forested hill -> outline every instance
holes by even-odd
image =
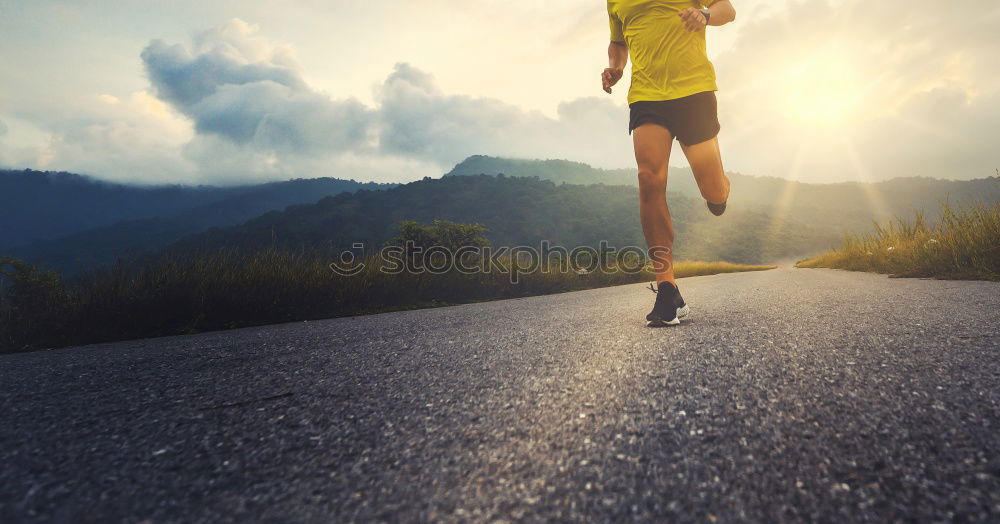
[[[239,226],[215,229],[188,237],[173,246],[183,252],[211,250],[226,246],[250,250],[273,245],[289,249],[348,248],[358,241],[375,248],[393,236],[401,220],[428,222],[437,219],[486,225],[487,235],[496,246],[537,246],[543,240],[569,248],[580,246],[598,246],[603,239],[616,247],[645,246],[638,217],[636,188],[629,186],[555,184],[551,181],[514,177],[494,177],[482,175],[426,179],[382,191],[361,191],[328,197],[313,205],[293,206],[281,212],[272,212]],[[806,224],[783,220],[753,210],[735,209],[722,217],[711,216],[702,201],[672,194],[670,203],[678,238],[675,252],[684,259],[717,259],[753,263],[797,256],[827,248],[839,238],[839,232],[818,230]]]
[[[910,217],[915,210],[922,210],[931,218],[935,217],[941,203],[945,201],[959,205],[973,201],[1000,202],[1000,177],[986,177],[981,179],[961,181],[918,177],[897,178],[877,183],[848,182],[829,184],[804,183],[773,177],[752,176],[729,172],[733,187],[729,207],[755,209],[772,215],[810,223],[832,222],[845,231],[868,230],[875,221],[882,222],[898,216]],[[636,185],[635,169],[600,169],[582,163],[563,160],[516,159],[475,155],[459,163],[445,177],[477,174],[534,177],[559,183],[584,184],[598,183]],[[689,168],[670,167],[668,190],[695,198],[701,197]]]
[[[373,189],[386,186],[332,178],[301,179],[253,185],[230,187],[167,185],[157,186],[139,186],[107,182],[74,173],[0,170],[0,222],[17,226],[0,228],[0,254],[5,254],[12,247],[38,241],[48,240],[129,220],[176,217],[191,213],[194,220],[211,225],[226,225],[243,221],[273,209],[279,209],[293,204],[317,201],[324,196],[362,188]]]
[[[139,256],[180,241],[183,246],[261,245],[273,239],[286,246],[347,246],[358,240],[373,246],[390,238],[401,220],[479,222],[490,228],[489,237],[500,246],[533,243],[543,239],[566,245],[594,245],[602,239],[616,245],[644,245],[639,225],[634,169],[605,170],[566,160],[531,160],[473,156],[463,161],[441,179],[427,179],[400,186],[327,178],[305,179],[232,187],[190,186],[134,186],[104,182],[78,174],[30,171],[0,171],[0,220],[17,227],[0,228],[0,256],[9,255],[72,274],[84,268]],[[925,178],[902,178],[874,184],[855,183],[814,184],[731,173],[733,189],[728,213],[720,220],[708,215],[689,169],[672,168],[669,181],[670,205],[679,234],[677,252],[687,258],[709,258],[754,263],[807,255],[833,245],[844,232],[860,232],[896,216],[912,217],[914,210],[923,210],[932,220],[944,200],[959,207],[972,201],[1000,202],[1000,177],[954,182]],[[355,197],[341,193],[363,190]],[[287,206],[300,206],[281,213]]]

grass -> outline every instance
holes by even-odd
[[[947,279],[1000,280],[1000,204],[977,204],[957,210],[943,203],[940,222],[928,224],[922,213],[917,212],[912,220],[899,218],[887,224],[877,226],[873,233],[861,235],[848,235],[839,248],[810,259],[798,262],[795,267],[813,268],[820,267],[882,273],[900,277],[925,277]]]
[[[770,265],[749,265],[718,261],[713,262],[697,261],[683,261],[675,264],[674,269],[676,278],[739,272],[756,271],[775,269],[778,266]]]
[[[0,352],[26,351],[90,343],[199,332],[240,327],[546,294],[649,281],[654,277],[647,269],[629,274],[612,265],[610,271],[578,272],[537,271],[521,275],[516,284],[503,272],[387,274],[381,270],[386,262],[376,257],[367,257],[365,269],[355,276],[339,276],[328,267],[332,257],[318,252],[290,252],[273,249],[247,253],[224,249],[208,254],[184,257],[168,253],[142,266],[128,269],[120,265],[92,271],[69,283],[58,275],[9,259],[0,262]],[[774,266],[747,266],[722,262],[680,262],[675,269],[678,277],[770,269]]]

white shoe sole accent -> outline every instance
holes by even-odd
[[[690,313],[690,308],[686,305],[681,308],[678,308],[676,314],[678,319],[682,318],[686,316]]]

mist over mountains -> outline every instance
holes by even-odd
[[[931,219],[937,215],[941,203],[946,201],[956,204],[975,201],[992,202],[1000,200],[1000,176],[969,180],[952,180],[921,177],[903,177],[875,183],[847,182],[826,184],[798,182],[776,177],[754,176],[728,171],[732,184],[730,208],[749,208],[778,217],[802,220],[815,225],[825,222],[836,227],[838,231],[863,231],[871,228],[873,221],[881,222],[900,216],[911,216],[915,210],[923,210]],[[558,183],[579,184],[595,183],[637,185],[635,169],[607,169],[595,168],[583,163],[564,160],[527,160],[475,155],[456,165],[446,176],[477,174],[538,177]],[[695,198],[701,198],[691,170],[686,167],[671,166],[668,173],[668,191]]]

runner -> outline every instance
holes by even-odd
[[[632,72],[628,101],[630,109],[629,132],[632,136],[638,169],[640,216],[651,259],[656,270],[657,294],[653,310],[646,316],[650,326],[676,325],[689,311],[676,285],[672,264],[673,227],[666,200],[667,166],[673,138],[676,137],[691,167],[701,193],[710,211],[716,216],[724,214],[731,184],[724,172],[717,137],[720,127],[717,114],[715,69],[707,57],[705,33],[706,26],[720,26],[735,20],[735,10],[729,0],[607,0],[611,39],[608,50],[609,66],[602,74],[603,89],[607,92],[622,78],[624,68],[631,56]]]

